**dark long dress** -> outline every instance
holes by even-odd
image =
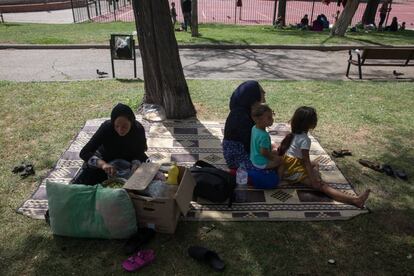
[[[86,162],[81,173],[73,182],[78,183],[91,185],[99,183],[107,179],[106,173],[101,169],[91,165],[91,158],[101,159],[108,163],[114,160],[119,159],[131,162],[137,160],[144,163],[148,158],[145,152],[147,149],[147,145],[144,127],[137,121],[133,112],[127,105],[119,104],[113,108],[111,115],[111,119],[104,122],[90,140],[83,148],[80,153],[80,157]],[[114,128],[114,121],[121,116],[126,117],[131,123],[131,130],[124,136],[118,135]]]
[[[251,130],[254,124],[254,122],[250,115],[252,105],[261,100],[261,91],[259,83],[256,81],[246,81],[236,88],[231,97],[229,106],[230,108],[230,112],[226,120],[224,132],[223,147],[223,154],[229,168],[237,168],[243,162],[247,168],[253,167],[249,158],[250,148]]]

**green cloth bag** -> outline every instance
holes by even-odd
[[[127,192],[123,189],[104,188],[100,184],[92,186],[73,184],[67,184],[48,182],[46,184],[46,190],[48,198],[50,221],[50,225],[54,234],[62,236],[89,238],[118,239],[123,239],[128,238],[137,232],[137,224],[135,210],[132,202]]]

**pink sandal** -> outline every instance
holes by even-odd
[[[137,270],[149,264],[155,260],[155,255],[153,250],[141,250],[136,254],[130,257],[122,263],[123,268],[128,271],[132,272]]]

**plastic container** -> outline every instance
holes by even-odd
[[[177,163],[173,163],[168,172],[167,183],[171,185],[178,185],[178,180],[179,170],[176,164]]]
[[[239,167],[236,172],[236,176],[237,190],[237,201],[241,202],[245,202],[247,199],[247,193],[248,173],[245,167],[244,163],[241,163]]]

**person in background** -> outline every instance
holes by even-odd
[[[148,158],[145,152],[147,149],[147,144],[144,127],[137,121],[133,112],[129,106],[119,103],[112,110],[110,120],[104,121],[89,141],[82,149],[79,156],[86,162],[79,176],[75,178],[72,182],[78,184],[94,185],[102,182],[109,178],[116,177],[120,177],[127,178],[142,162],[146,162]]]
[[[309,25],[309,21],[308,16],[306,13],[303,18],[301,20],[297,27],[301,29],[307,29]]]
[[[321,17],[321,15],[318,15],[317,19],[313,21],[312,26],[312,31],[323,31],[323,23]]]
[[[186,32],[189,25],[191,28],[191,4],[192,6],[191,0],[184,0],[182,3],[182,9],[184,20],[184,21],[182,25],[182,29]]]
[[[173,26],[174,27],[177,21],[177,15],[176,11],[175,4],[173,1],[171,4],[171,15]]]
[[[389,2],[389,0],[385,0],[381,6],[379,10],[380,20],[378,26],[378,30],[382,30],[382,26],[385,21],[387,13],[391,11],[391,8],[388,8]]]
[[[237,169],[243,162],[247,170],[253,168],[250,158],[250,152],[251,132],[254,122],[251,116],[251,109],[254,104],[265,102],[265,92],[258,82],[252,80],[250,81],[246,81],[239,85],[231,95],[229,107],[230,107],[230,111],[225,123],[223,143],[222,142],[223,154],[227,164],[230,169]]]
[[[386,31],[390,31],[394,32],[398,31],[398,26],[399,26],[397,17],[393,17],[391,24],[385,28]]]
[[[406,28],[406,22],[402,22],[402,23],[399,29],[400,31],[404,31]]]
[[[329,29],[329,22],[327,18],[324,14],[321,14],[320,17],[320,19],[322,23],[323,28],[325,28]]]
[[[316,127],[318,122],[316,110],[312,107],[302,106],[296,110],[291,120],[291,132],[282,141],[277,153],[283,157],[283,164],[284,170],[282,178],[291,183],[302,183],[322,192],[335,200],[340,202],[354,205],[359,208],[363,208],[366,200],[368,199],[370,193],[369,189],[357,197],[352,196],[330,186],[321,179],[319,172],[318,164],[311,162],[309,154],[311,146],[311,140],[308,135],[308,132]]]

